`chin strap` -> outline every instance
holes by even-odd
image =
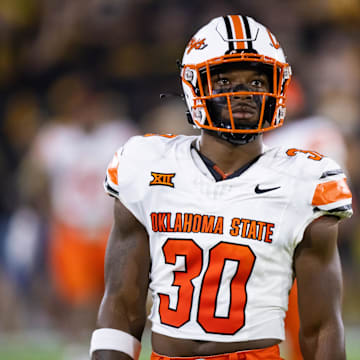
[[[216,132],[219,137],[227,141],[232,144],[237,145],[242,145],[253,142],[258,136],[260,134],[237,134],[221,132]]]
[[[238,134],[230,133],[219,131],[214,131],[205,129],[204,131],[209,135],[218,137],[234,145],[242,145],[253,142],[260,134],[259,133],[251,134]]]

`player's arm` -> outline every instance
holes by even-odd
[[[94,333],[92,339],[92,348],[98,348],[92,355],[92,360],[128,360],[132,358],[129,354],[138,352],[141,338],[146,319],[146,300],[148,287],[150,263],[149,245],[147,233],[143,227],[129,211],[123,206],[119,200],[115,200],[114,223],[109,239],[105,259],[105,292],[100,306],[97,323],[98,328]],[[120,347],[116,350],[101,350],[100,348],[106,349],[113,348]]]
[[[345,359],[344,330],[341,314],[342,288],[342,280],[341,267],[337,245],[338,218],[331,216],[323,216],[309,225],[305,232],[303,240],[298,246],[295,252],[295,268],[298,286],[298,295],[300,322],[300,345],[305,360],[340,360]]]

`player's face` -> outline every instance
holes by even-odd
[[[212,86],[213,94],[219,94],[223,93],[247,91],[256,92],[270,92],[270,84],[268,76],[264,73],[253,69],[241,69],[231,68],[224,71],[213,73],[210,75]],[[261,110],[262,96],[247,94],[235,95],[229,97],[234,122],[236,128],[253,127],[257,125],[259,120]],[[222,122],[230,123],[230,111],[227,97],[221,96],[211,100],[211,107],[213,112],[216,117],[220,117]]]

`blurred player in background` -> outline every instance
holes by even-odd
[[[114,223],[107,248],[105,269],[106,287],[98,318],[98,329],[94,331],[91,342],[92,359],[137,359],[146,317],[145,308],[147,289],[151,290],[153,303],[150,319],[152,323],[152,360],[186,358],[195,359],[280,359],[279,344],[285,338],[284,319],[290,291],[295,275],[298,281],[299,303],[301,323],[300,341],[304,359],[345,359],[344,334],[341,313],[342,279],[337,247],[337,230],[339,219],[351,216],[351,196],[344,173],[336,162],[316,152],[293,148],[268,148],[263,145],[262,133],[281,127],[284,121],[286,93],[291,77],[291,69],[274,34],[250,17],[231,15],[215,18],[197,32],[186,47],[181,67],[181,77],[190,122],[202,131],[200,136],[151,135],[132,138],[117,152],[108,168],[105,184],[106,191],[115,198]]]
[[[264,139],[267,146],[274,147],[272,146],[298,147],[309,150],[317,151],[336,160],[342,167],[346,168],[347,152],[345,141],[341,129],[329,119],[319,115],[310,116],[307,111],[308,107],[306,96],[300,82],[295,78],[293,78],[288,90],[286,112],[287,126],[282,127],[278,131],[266,133]]]
[[[103,181],[104,167],[120,143],[124,143],[129,137],[135,135],[137,131],[117,108],[120,104],[111,103],[111,94],[102,93],[92,88],[83,77],[76,74],[63,77],[54,84],[50,94],[50,102],[55,108],[57,117],[43,127],[36,137],[24,166],[22,177],[22,191],[29,204],[48,219],[49,227],[46,261],[49,267],[49,278],[58,308],[53,311],[59,313],[57,317],[61,327],[74,329],[90,327],[94,307],[97,307],[103,291],[104,263],[105,248],[110,228],[110,222],[112,211],[110,202],[104,199],[102,187],[98,185]]]

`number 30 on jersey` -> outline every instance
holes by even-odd
[[[167,325],[179,328],[190,320],[190,313],[193,305],[194,287],[192,281],[200,275],[204,266],[206,267],[201,284],[197,313],[197,321],[205,332],[230,335],[234,334],[245,325],[245,309],[247,301],[246,284],[252,272],[256,257],[249,246],[223,242],[217,243],[209,252],[209,259],[208,264],[204,264],[203,250],[191,239],[174,239],[168,238],[163,247],[163,252],[166,264],[175,265],[177,256],[183,256],[185,260],[185,271],[173,271],[174,280],[172,285],[178,287],[177,305],[175,309],[170,309],[170,296],[166,294],[159,294],[160,300],[159,310],[161,322]],[[216,315],[217,299],[221,285],[224,268],[227,261],[233,261],[236,265],[234,274],[229,283],[230,287],[229,308],[227,316]]]

